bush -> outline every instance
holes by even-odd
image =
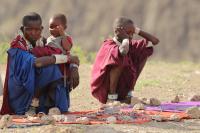
[[[79,57],[80,61],[80,63],[84,63],[82,64],[87,63],[93,63],[95,58],[96,54],[95,52],[87,52],[83,50],[80,46],[73,46],[71,54],[72,52],[73,55],[77,55]]]
[[[0,46],[0,64],[2,64],[6,63],[7,59],[7,51],[9,47],[9,43],[1,43]]]

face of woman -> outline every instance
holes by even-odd
[[[127,24],[124,28],[125,31],[128,36],[128,37],[131,41],[133,39],[133,35],[135,31],[135,28],[133,24]]]
[[[43,27],[42,26],[40,20],[36,20],[38,21],[29,21],[26,26],[23,26],[22,28],[24,36],[30,43],[34,43],[39,39],[40,39]]]
[[[135,31],[135,29],[134,25],[130,23],[131,24],[128,24],[122,27],[118,27],[115,31],[115,35],[118,39],[121,43],[122,41],[122,40],[126,38],[130,40],[134,39],[133,38],[133,35]]]

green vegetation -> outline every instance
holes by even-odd
[[[79,46],[73,46],[72,51],[71,53],[78,56],[80,60],[80,63],[84,63],[82,64],[89,63],[93,63],[94,59],[95,59],[96,53],[94,52],[88,52],[83,49]]]
[[[0,64],[6,63],[7,55],[7,51],[9,47],[9,44],[7,43],[1,43],[0,46]]]
[[[85,64],[86,63],[92,63],[94,61],[96,54],[95,52],[87,52],[84,50],[79,46],[74,46],[72,49],[72,54],[77,55],[79,58],[81,63]],[[6,51],[7,51],[9,47],[9,43],[1,43],[0,46],[0,64],[2,64],[6,63],[7,55]]]

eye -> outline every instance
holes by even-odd
[[[57,25],[50,25],[50,29],[53,29],[57,27]]]
[[[130,35],[134,33],[134,30],[130,30],[126,32],[128,33],[126,34],[129,34]]]

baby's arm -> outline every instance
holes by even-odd
[[[70,37],[66,36],[64,36],[61,41],[61,44],[63,48],[67,51],[70,51],[72,47],[72,41]]]

